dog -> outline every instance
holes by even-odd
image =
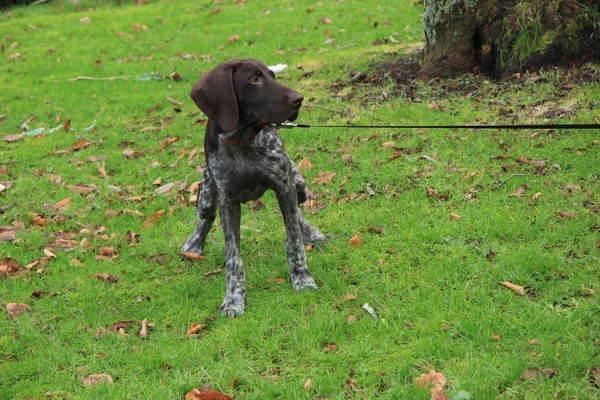
[[[307,266],[304,245],[325,243],[327,239],[304,219],[298,206],[308,199],[306,183],[287,153],[276,128],[272,125],[296,120],[304,98],[300,93],[276,81],[274,73],[257,59],[231,60],[219,65],[202,77],[193,87],[190,94],[195,103],[208,118],[204,142],[206,167],[203,171],[196,207],[198,220],[193,234],[187,239],[181,251],[202,254],[207,234],[214,222],[218,208],[225,240],[226,293],[219,312],[232,318],[243,313],[246,299],[245,278],[240,252],[240,229],[241,203],[259,199],[268,188],[274,191],[283,216],[287,237],[286,246],[291,282],[295,290],[318,289]]]

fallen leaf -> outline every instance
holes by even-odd
[[[172,104],[177,106],[182,107],[184,106],[184,103],[178,101],[168,97],[165,97],[167,101],[168,101]]]
[[[416,378],[415,377],[415,382],[419,388],[429,388],[431,395],[430,400],[447,400],[446,396],[443,389],[446,384],[446,377],[442,374],[431,369],[427,374],[423,374]]]
[[[10,316],[18,316],[24,312],[27,311],[31,310],[31,308],[29,305],[21,303],[8,303],[6,306],[7,312],[8,312]]]
[[[68,207],[71,203],[72,199],[69,197],[66,198],[54,204],[53,207],[54,208],[58,210],[61,210]]]
[[[45,245],[47,248],[55,250],[59,249],[64,251],[69,252],[73,250],[78,246],[78,242],[74,240],[70,240],[62,239],[58,239]]]
[[[241,38],[237,35],[233,35],[229,37],[228,42],[229,44],[230,42],[230,44],[235,42],[239,40]]]
[[[374,309],[367,303],[366,303],[362,305],[362,308],[366,311],[376,320],[378,319],[377,315]]]
[[[139,333],[140,337],[145,338],[149,337],[148,336],[148,321],[149,320],[145,319],[141,322],[142,327]]]
[[[353,324],[359,321],[359,320],[354,314],[350,313],[347,316],[347,320],[349,324]]]
[[[157,195],[162,195],[167,193],[171,191],[171,190],[175,185],[176,184],[175,182],[171,182],[161,186],[159,188],[155,189],[154,193]]]
[[[181,252],[180,255],[188,259],[188,260],[199,261],[203,261],[208,259],[204,256],[194,252],[186,251],[188,252]]]
[[[312,184],[325,184],[331,182],[336,175],[336,173],[333,173],[321,171],[322,172],[319,172],[317,176],[312,182]]]
[[[207,327],[207,324],[193,324],[188,328],[187,333],[187,337],[189,338],[193,338],[198,337],[198,333],[206,327]]]
[[[12,142],[23,139],[24,135],[25,134],[15,134],[13,135],[8,135],[3,137],[3,141],[8,142]]]
[[[172,138],[168,138],[166,141],[161,144],[157,150],[160,151],[164,150],[167,147],[171,145],[179,140],[179,137],[170,137]]]
[[[492,336],[492,338],[496,341],[500,341],[501,338],[499,334],[495,334],[495,332]]]
[[[4,241],[6,242],[10,241],[14,241],[16,239],[16,235],[15,231],[0,231],[0,242]]]
[[[574,219],[578,219],[578,217],[573,213],[565,211],[560,211],[562,212],[557,212],[557,215],[561,217],[561,218]]]
[[[79,22],[83,24],[89,24],[91,23],[91,19],[88,17],[84,17],[80,18]],[[112,378],[111,379],[112,381]]]
[[[390,142],[385,142],[382,144],[382,148],[385,149],[395,149],[396,146],[394,142],[392,141],[388,141]]]
[[[522,296],[525,296],[524,287],[514,284],[508,281],[500,282],[500,284],[504,286],[510,290]]]
[[[357,299],[357,295],[355,294],[348,294],[344,296],[342,300],[342,303],[344,303],[350,300],[354,300]]]
[[[74,151],[78,151],[84,148],[90,147],[89,146],[93,143],[86,140],[82,140],[73,144],[70,146],[70,150]]]
[[[271,283],[273,282],[277,284],[282,284],[286,282],[286,280],[282,278],[276,278],[268,277],[267,279],[266,277],[266,281]]]
[[[160,210],[155,213],[151,215],[145,219],[143,224],[144,226],[144,228],[146,228],[150,225],[158,221],[165,213],[165,211],[164,210]]]
[[[541,192],[537,192],[529,199],[528,200],[528,204],[531,204],[537,201],[542,195],[542,193]]]
[[[363,243],[363,241],[361,237],[357,235],[356,235],[350,239],[349,242],[349,246],[352,248],[358,247],[362,245]]]
[[[594,382],[597,387],[600,387],[600,366],[598,366],[592,371],[592,375],[594,379]]]
[[[0,277],[4,277],[17,272],[19,269],[19,265],[17,260],[12,258],[6,258],[1,259],[0,261]]]
[[[117,283],[120,278],[117,276],[106,273],[96,273],[91,275],[92,278],[103,281],[109,283]]]
[[[114,384],[114,382],[112,376],[108,374],[92,374],[94,375],[90,375],[84,379],[84,386],[88,388],[91,387],[101,384]]]
[[[108,177],[108,174],[105,168],[105,163],[103,162],[102,164],[98,164],[97,168],[99,173],[99,176],[102,178],[104,178]]]
[[[311,390],[312,383],[312,379],[310,378],[308,378],[304,384],[304,386],[303,386],[305,391],[308,392]]]
[[[333,344],[329,344],[325,349],[326,352],[330,353],[335,351],[339,348],[338,347],[334,342]]]
[[[67,189],[74,191],[79,194],[84,195],[86,195],[90,193],[98,190],[97,186],[93,184],[86,185],[82,184],[78,184],[80,185],[67,185]]]
[[[556,370],[552,369],[547,369],[537,370],[527,369],[524,373],[524,375],[525,379],[536,380],[540,378],[551,378],[557,375],[558,373]]]
[[[217,269],[215,270],[209,271],[203,274],[204,277],[206,278],[210,276],[222,273],[226,270],[224,269]]]
[[[526,184],[524,184],[517,189],[516,192],[509,194],[508,197],[522,197],[527,189],[528,189],[528,185]]]
[[[303,158],[296,166],[297,169],[301,172],[311,170],[313,165],[311,161],[309,159],[305,158]]]
[[[232,400],[232,397],[221,392],[209,389],[194,389],[186,394],[185,400]]]
[[[461,218],[458,214],[452,213],[450,213],[449,216],[451,220],[455,221],[459,221]]]
[[[345,164],[350,164],[354,163],[354,159],[352,155],[347,154],[343,154],[345,155],[342,155],[342,162]]]

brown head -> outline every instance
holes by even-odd
[[[219,65],[202,77],[193,87],[190,95],[198,107],[211,119],[215,120],[225,132],[231,132],[242,126],[247,126],[257,123],[282,123],[288,120],[293,122],[298,116],[300,107],[304,98],[300,93],[276,81],[274,73],[267,68],[262,62],[252,59],[234,60]]]

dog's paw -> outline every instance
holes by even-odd
[[[235,318],[235,317],[244,313],[244,304],[245,302],[243,296],[226,296],[219,310],[221,314],[230,318]]]
[[[314,280],[310,274],[306,275],[298,276],[294,276],[291,278],[291,282],[295,290],[299,291],[307,289],[310,289],[317,290],[318,288]]]

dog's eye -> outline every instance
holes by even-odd
[[[259,77],[257,76],[252,76],[254,77],[250,78],[249,82],[253,84],[259,84],[261,81]]]

